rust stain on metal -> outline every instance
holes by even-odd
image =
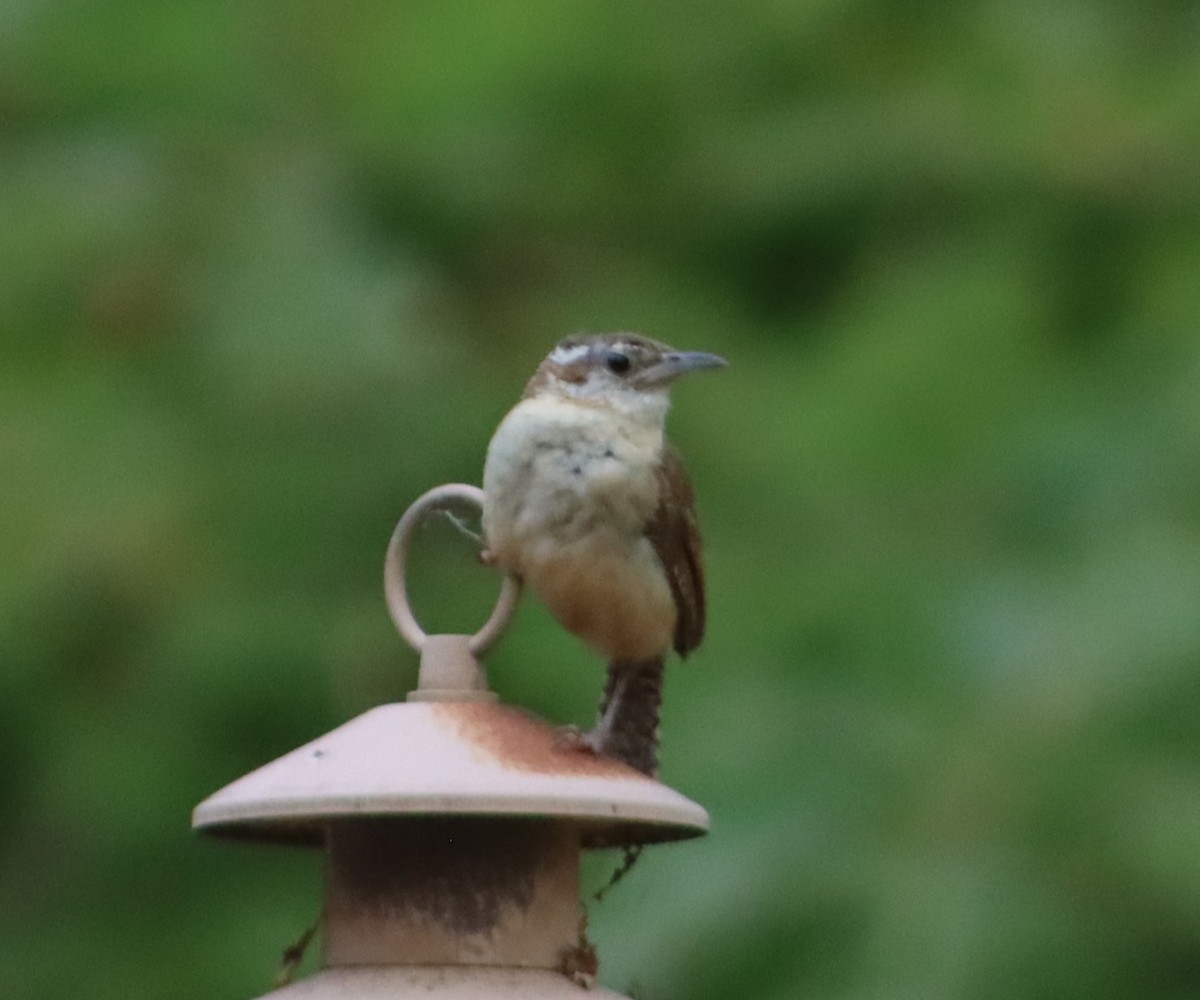
[[[420,817],[401,824],[383,817],[340,824],[334,833],[330,862],[331,879],[337,888],[330,908],[365,909],[386,914],[398,906],[414,914],[422,914],[459,934],[487,934],[497,925],[504,906],[527,910],[534,893],[535,880],[544,863],[545,829],[530,822],[482,825],[471,818]]]
[[[513,706],[476,702],[445,702],[434,705],[437,715],[471,745],[505,766],[518,771],[548,774],[585,775],[651,780],[622,762],[569,745],[561,731]]]

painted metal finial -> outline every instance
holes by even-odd
[[[406,574],[409,551],[416,529],[430,513],[464,506],[482,508],[484,494],[480,488],[466,484],[446,484],[427,491],[410,505],[396,526],[389,544],[385,561],[384,582],[388,610],[400,634],[422,657],[417,689],[409,693],[409,700],[494,700],[495,696],[489,689],[479,658],[496,642],[511,620],[520,596],[520,584],[513,576],[503,577],[498,598],[490,616],[474,635],[430,635],[421,627],[412,610],[408,592]]]

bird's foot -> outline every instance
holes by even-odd
[[[586,732],[573,725],[558,727],[554,734],[554,745],[556,749],[584,753],[621,762],[651,778],[656,779],[658,774],[656,749],[634,755],[625,752],[621,746],[613,743],[610,732],[602,722],[593,729]]]
[[[557,749],[579,751],[601,756],[604,752],[601,736],[594,730],[585,732],[575,725],[567,725],[556,728],[554,735],[554,744]]]

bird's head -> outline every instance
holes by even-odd
[[[575,334],[560,342],[540,365],[526,389],[525,398],[550,396],[585,405],[609,407],[635,413],[666,412],[669,388],[677,378],[690,372],[727,366],[726,359],[714,354],[691,351],[679,351],[643,336],[631,333]]]

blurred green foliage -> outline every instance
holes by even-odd
[[[379,590],[382,553],[395,518],[420,491],[446,480],[477,481],[489,433],[549,345],[574,329],[630,329],[731,357],[733,368],[679,388],[671,432],[693,467],[708,544],[712,620],[706,647],[669,675],[663,777],[710,808],[715,826],[707,840],[653,851],[591,917],[607,983],[647,1000],[1196,997],[1200,992],[1200,26],[1195,5],[1171,0],[936,3],[580,4],[7,0],[0,21],[0,996],[250,997],[266,990],[279,953],[313,918],[321,886],[316,856],[207,843],[188,834],[189,809],[229,780],[407,688],[415,665],[388,625]],[[600,667],[530,601],[490,664],[501,694],[561,721],[589,721]],[[454,533],[430,531],[417,588],[431,626],[458,631],[474,623],[494,584]]]

